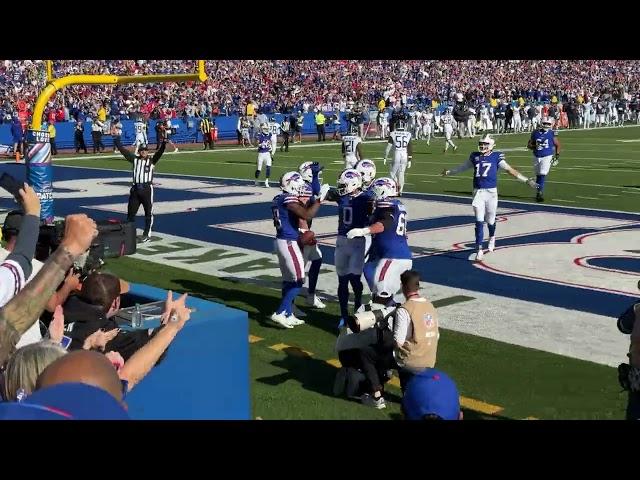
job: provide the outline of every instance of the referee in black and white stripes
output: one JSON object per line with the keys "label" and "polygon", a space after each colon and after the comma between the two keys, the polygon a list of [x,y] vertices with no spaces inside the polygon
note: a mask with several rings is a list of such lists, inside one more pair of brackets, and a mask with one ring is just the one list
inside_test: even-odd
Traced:
{"label": "referee in black and white stripes", "polygon": [[145,226],[141,242],[144,243],[150,241],[150,236],[153,223],[153,175],[155,166],[164,152],[167,140],[163,140],[161,146],[152,157],[149,156],[147,145],[139,146],[137,155],[124,148],[118,138],[114,143],[126,160],[133,164],[133,184],[131,188],[129,196],[127,222],[134,222],[141,203],[145,214]]}

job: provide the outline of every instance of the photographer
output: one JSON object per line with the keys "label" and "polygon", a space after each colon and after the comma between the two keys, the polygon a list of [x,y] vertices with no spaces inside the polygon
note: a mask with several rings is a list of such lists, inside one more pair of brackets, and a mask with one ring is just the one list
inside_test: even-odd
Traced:
{"label": "photographer", "polygon": [[409,379],[415,374],[427,368],[434,368],[439,334],[437,317],[435,309],[431,303],[419,295],[420,277],[418,272],[409,269],[401,274],[402,292],[406,299],[405,303],[396,310],[392,329],[393,333],[383,330],[382,336],[376,345],[370,345],[360,349],[360,359],[362,363],[364,373],[370,385],[370,392],[362,396],[362,404],[379,409],[386,407],[383,395],[383,388],[379,373],[380,370],[397,369],[399,375],[401,387],[403,393]]}
{"label": "photographer", "polygon": [[[630,334],[630,346],[628,356],[629,360],[629,364],[623,363],[618,366],[618,370],[619,382],[623,389],[629,392],[626,413],[626,420],[640,420],[640,320],[640,302],[636,302],[630,307],[619,317],[617,325],[619,330],[625,334]],[[637,286],[640,290],[640,281]]]}
{"label": "photographer", "polygon": [[[341,366],[336,375],[333,392],[335,396],[345,395],[346,397],[360,400],[366,388],[366,378],[363,372],[360,349],[369,346],[375,346],[387,336],[391,333],[388,316],[395,312],[396,305],[387,308],[390,299],[374,296],[370,304],[362,305],[355,316],[348,320],[349,327],[342,330],[336,341],[336,349]],[[385,381],[389,379],[385,371],[379,371],[379,377]]]}

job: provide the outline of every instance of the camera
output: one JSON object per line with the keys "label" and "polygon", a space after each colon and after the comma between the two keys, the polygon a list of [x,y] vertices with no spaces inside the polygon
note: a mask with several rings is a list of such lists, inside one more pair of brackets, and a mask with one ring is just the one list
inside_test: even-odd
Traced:
{"label": "camera", "polygon": [[355,333],[371,328],[385,329],[389,327],[389,319],[393,319],[397,308],[401,304],[394,304],[385,308],[357,313],[347,319],[347,324],[350,330]]}
{"label": "camera", "polygon": [[[619,316],[617,323],[618,330],[624,334],[630,334],[632,333],[636,317],[636,308],[640,309],[640,301],[633,304]],[[638,281],[638,288],[640,291],[640,281]]]}

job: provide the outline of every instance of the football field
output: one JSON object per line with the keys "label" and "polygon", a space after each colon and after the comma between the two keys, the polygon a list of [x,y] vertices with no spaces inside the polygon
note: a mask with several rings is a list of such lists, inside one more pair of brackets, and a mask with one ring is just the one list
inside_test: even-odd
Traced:
{"label": "football field", "polygon": [[[449,373],[458,382],[466,418],[509,419],[592,419],[623,418],[624,402],[613,367],[624,360],[629,339],[616,331],[615,317],[633,301],[640,272],[640,217],[637,213],[640,190],[640,128],[633,127],[560,132],[563,153],[547,179],[544,204],[534,203],[535,191],[504,174],[500,176],[497,249],[478,264],[469,261],[473,239],[471,171],[449,178],[440,177],[441,170],[459,165],[477,146],[477,139],[454,140],[460,149],[444,153],[441,138],[415,143],[413,164],[406,177],[409,240],[414,256],[414,267],[422,273],[425,294],[435,302],[442,320],[437,367]],[[139,246],[136,256],[107,261],[107,268],[128,280],[183,291],[248,311],[250,320],[251,365],[254,416],[269,419],[391,419],[399,417],[397,380],[389,387],[387,410],[377,411],[331,395],[337,364],[334,347],[338,314],[333,253],[337,223],[335,206],[323,206],[314,225],[325,259],[317,289],[327,301],[326,311],[307,310],[306,325],[290,330],[279,330],[267,320],[279,302],[279,274],[271,246],[273,233],[270,204],[276,188],[253,187],[256,151],[234,147],[221,147],[213,151],[196,150],[164,154],[158,165],[153,242]],[[120,155],[104,154],[55,158],[56,213],[61,215],[80,210],[97,218],[125,213],[130,166]],[[276,185],[280,175],[311,159],[324,165],[324,181],[333,184],[342,167],[339,142],[317,143],[310,141],[275,154],[271,183]],[[526,176],[533,176],[530,152],[525,147],[529,135],[496,136],[496,149],[504,151],[508,162]],[[363,144],[364,155],[377,163],[378,177],[388,175],[382,163],[386,142],[369,140]],[[8,196],[1,196],[0,207],[10,207]],[[4,164],[3,171],[16,172],[16,165]]]}

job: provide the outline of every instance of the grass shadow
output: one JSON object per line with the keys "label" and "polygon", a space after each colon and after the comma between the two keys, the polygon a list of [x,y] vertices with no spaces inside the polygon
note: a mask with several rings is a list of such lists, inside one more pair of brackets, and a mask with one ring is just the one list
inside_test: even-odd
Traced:
{"label": "grass shadow", "polygon": [[[182,292],[191,295],[220,303],[226,304],[234,308],[244,309],[241,304],[248,304],[256,308],[258,312],[248,311],[249,318],[254,320],[264,327],[275,329],[281,329],[269,320],[270,315],[276,310],[280,303],[279,292],[277,297],[244,291],[232,288],[233,284],[228,277],[224,279],[231,282],[230,288],[223,288],[197,281],[186,279],[177,279],[173,281],[183,288]],[[305,308],[307,315],[304,319],[307,324],[332,334],[336,334],[339,318],[335,315]]]}
{"label": "grass shadow", "polygon": [[276,375],[265,377],[257,378],[256,381],[267,385],[277,386],[289,380],[294,380],[299,382],[303,389],[334,398],[333,393],[333,386],[336,373],[336,368],[319,359],[316,359],[293,347],[288,347],[283,350],[286,355],[285,358],[271,362],[272,365],[286,370],[286,372]]}

